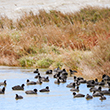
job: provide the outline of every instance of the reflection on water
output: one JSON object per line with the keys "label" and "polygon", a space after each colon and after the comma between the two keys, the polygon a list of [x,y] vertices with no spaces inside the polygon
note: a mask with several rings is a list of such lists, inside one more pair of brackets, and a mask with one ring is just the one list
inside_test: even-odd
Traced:
{"label": "reflection on water", "polygon": [[[30,79],[31,80],[36,81],[38,80],[34,78],[35,74],[33,73],[34,69],[29,69],[13,67],[9,67],[1,66],[0,69],[0,83],[2,80],[3,82],[5,78],[7,81],[6,91],[4,95],[0,94],[0,110],[72,110],[72,109],[76,110],[80,109],[87,110],[109,110],[110,108],[110,103],[109,105],[110,97],[110,96],[106,96],[107,100],[101,101],[100,102],[99,97],[94,98],[91,100],[87,100],[84,98],[73,98],[72,91],[71,93],[70,88],[67,88],[66,85],[71,82],[73,82],[73,78],[71,77],[69,77],[66,83],[62,83],[58,85],[56,84],[54,84],[55,79],[51,76],[53,75],[49,75],[50,81],[48,82],[43,82],[43,84],[41,85],[31,85],[27,86],[26,83],[26,79]],[[89,89],[86,84],[82,84],[78,87],[80,88],[80,93],[82,93],[86,95],[88,92],[91,96],[93,94],[89,92]],[[18,85],[20,85],[24,83],[25,85],[25,89],[22,91],[13,91],[11,88],[12,86],[20,84]],[[24,91],[34,89],[37,88],[38,90],[38,91],[37,95],[26,95]],[[50,92],[48,93],[40,93],[39,90],[46,87],[48,85],[50,89]],[[16,93],[23,96],[23,99],[19,100],[15,100],[15,95]],[[45,73],[46,69],[39,69],[40,72],[42,76],[45,76]],[[3,86],[0,87],[1,89]]]}

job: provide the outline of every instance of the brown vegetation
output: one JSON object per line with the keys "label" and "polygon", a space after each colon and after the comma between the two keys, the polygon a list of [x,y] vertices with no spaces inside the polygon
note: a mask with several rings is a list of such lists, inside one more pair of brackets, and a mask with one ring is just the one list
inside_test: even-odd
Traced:
{"label": "brown vegetation", "polygon": [[[91,69],[101,74],[105,72],[108,74],[110,73],[109,65],[110,59],[110,51],[109,53],[110,48],[109,43],[110,45],[110,9],[108,8],[88,7],[83,9],[82,8],[79,12],[73,13],[66,13],[64,14],[59,11],[52,10],[48,12],[44,10],[39,10],[39,14],[35,15],[31,12],[28,14],[24,14],[21,19],[14,22],[6,17],[1,17],[0,20],[0,65],[4,65],[25,66],[40,67],[44,68],[53,67],[53,68],[59,66],[63,68],[63,67],[82,70],[81,65],[82,63],[87,66]],[[86,53],[90,53],[91,54],[86,54]]]}

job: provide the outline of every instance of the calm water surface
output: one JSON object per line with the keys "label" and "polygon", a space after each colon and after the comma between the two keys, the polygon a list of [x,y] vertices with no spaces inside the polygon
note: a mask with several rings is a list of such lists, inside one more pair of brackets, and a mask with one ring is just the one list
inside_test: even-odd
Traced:
{"label": "calm water surface", "polygon": [[[49,75],[50,80],[49,82],[45,82],[41,85],[35,85],[27,86],[26,84],[26,80],[29,79],[35,81],[37,81],[38,80],[34,78],[35,74],[33,73],[34,69],[29,69],[14,67],[9,67],[1,66],[0,69],[0,82],[4,81],[5,79],[7,80],[7,84],[5,94],[3,95],[0,94],[0,110],[74,110],[72,109],[77,110],[110,110],[110,96],[106,96],[107,99],[103,101],[100,101],[98,97],[91,100],[87,100],[84,98],[73,98],[72,91],[71,93],[70,88],[67,88],[66,85],[71,82],[73,82],[73,78],[69,76],[67,82],[63,84],[64,83],[58,84],[60,85],[54,84],[54,82],[55,80],[52,75]],[[25,85],[25,87],[24,91],[16,91],[13,91],[11,88],[12,86],[20,84],[18,85],[20,85],[24,83]],[[92,94],[89,92],[89,88],[87,88],[86,84],[82,84],[78,87],[80,87],[80,93],[82,93],[86,95],[87,93]],[[38,90],[38,94],[36,95],[26,95],[25,92],[23,92],[27,90],[35,89],[36,87]],[[39,90],[46,87],[47,86],[51,87],[50,88],[50,92],[48,93],[40,93]],[[16,93],[23,96],[23,99],[19,100],[15,100],[15,95]],[[45,69],[39,69],[41,76],[46,76],[45,71],[47,70]],[[1,89],[4,86],[0,86]],[[106,89],[105,87],[104,89]]]}

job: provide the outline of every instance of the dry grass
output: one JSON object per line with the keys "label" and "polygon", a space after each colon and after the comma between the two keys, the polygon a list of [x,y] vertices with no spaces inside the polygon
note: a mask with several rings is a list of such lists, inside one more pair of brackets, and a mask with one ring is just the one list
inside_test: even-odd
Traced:
{"label": "dry grass", "polygon": [[[80,69],[82,61],[88,68],[93,69],[102,75],[105,71],[108,75],[110,72],[109,68],[108,70],[109,64],[109,50],[108,52],[109,47],[110,27],[110,9],[106,8],[91,7],[87,7],[87,8],[82,9],[78,12],[74,13],[66,13],[64,14],[59,11],[52,10],[49,12],[44,11],[46,10],[41,10],[40,9],[39,14],[35,15],[31,12],[28,14],[24,14],[21,19],[14,22],[6,17],[1,17],[0,20],[0,54],[0,64],[3,65],[29,66],[36,67],[49,67],[53,68],[59,66],[63,68],[63,67],[75,69]],[[90,57],[83,53],[87,51],[91,51],[92,53]],[[88,60],[92,57],[93,60]],[[36,61],[40,61],[38,62],[36,64]],[[86,60],[85,58],[86,55]]]}

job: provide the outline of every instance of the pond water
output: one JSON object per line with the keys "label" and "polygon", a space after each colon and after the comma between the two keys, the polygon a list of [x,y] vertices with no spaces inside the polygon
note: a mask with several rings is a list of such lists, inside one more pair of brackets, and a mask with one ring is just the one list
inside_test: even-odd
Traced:
{"label": "pond water", "polygon": [[[29,69],[16,67],[12,67],[0,66],[0,82],[4,81],[5,79],[7,80],[7,84],[5,94],[0,94],[0,110],[72,110],[72,109],[76,110],[80,109],[78,110],[110,110],[110,96],[106,96],[107,99],[103,101],[99,100],[99,97],[96,97],[90,100],[86,100],[85,98],[74,98],[71,91],[70,92],[70,88],[67,88],[66,85],[73,81],[73,77],[68,77],[67,81],[66,83],[62,83],[58,85],[53,83],[55,80],[52,75],[48,75],[50,80],[49,82],[43,82],[43,84],[41,85],[33,85],[27,86],[26,84],[26,80],[29,79],[35,81],[37,81],[38,80],[34,78],[35,74],[33,73],[34,69]],[[87,93],[91,94],[93,94],[89,92],[89,89],[86,84],[82,84],[78,87],[80,88],[80,92],[78,93],[82,93],[86,95]],[[23,84],[24,82],[25,86],[24,91],[13,91],[11,87],[19,84],[19,85]],[[25,94],[25,91],[35,89],[35,87],[38,91],[37,95],[29,95]],[[48,93],[40,93],[39,90],[46,87],[47,86],[49,86],[50,90],[50,92]],[[17,100],[15,99],[15,95],[16,93],[23,96],[23,99]],[[45,73],[46,69],[39,69],[41,76],[47,76]],[[0,86],[1,89],[4,86]],[[105,87],[104,89],[106,89]]]}

